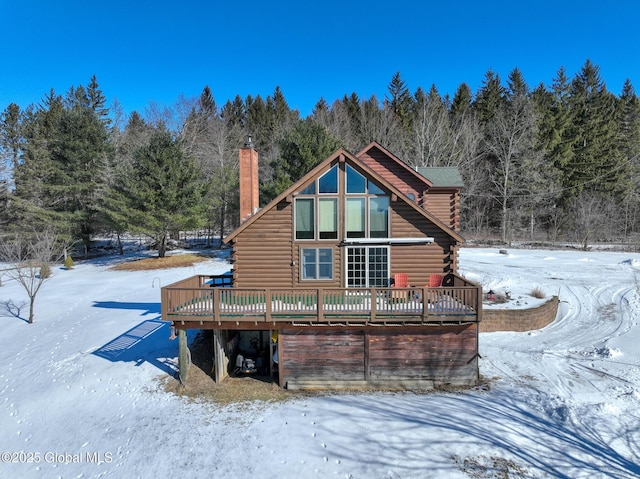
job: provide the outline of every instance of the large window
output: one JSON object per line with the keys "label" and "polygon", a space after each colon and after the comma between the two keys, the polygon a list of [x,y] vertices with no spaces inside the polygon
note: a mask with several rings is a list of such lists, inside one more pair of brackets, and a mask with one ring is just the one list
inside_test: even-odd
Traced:
{"label": "large window", "polygon": [[337,198],[318,198],[318,223],[319,239],[338,239],[338,202]]}
{"label": "large window", "polygon": [[389,198],[381,188],[347,164],[346,169],[346,209],[345,234],[347,238],[385,238],[389,237],[389,211],[390,205]]}
{"label": "large window", "polygon": [[338,239],[338,200],[337,196],[338,190],[338,165],[334,166],[312,183],[300,190],[294,204],[295,212],[295,240]]}
{"label": "large window", "polygon": [[315,223],[314,198],[297,198],[295,201],[295,235],[296,239],[315,239]]}
{"label": "large window", "polygon": [[354,198],[346,198],[346,238],[362,238],[366,236],[366,217],[365,212],[366,198],[362,197],[358,197]]}
{"label": "large window", "polygon": [[[337,240],[339,236],[338,228],[344,228],[344,238],[388,238],[390,234],[390,197],[378,186],[348,164],[345,168],[346,179],[345,184],[346,196],[342,205],[338,197],[340,172],[337,163],[317,179],[297,192],[294,202],[295,216],[294,240]],[[344,208],[343,219],[340,214],[340,208]]]}
{"label": "large window", "polygon": [[303,248],[301,251],[301,258],[302,280],[333,280],[333,250],[330,248]]}
{"label": "large window", "polygon": [[370,237],[375,238],[385,238],[389,237],[389,197],[385,196],[369,197],[369,223]]}

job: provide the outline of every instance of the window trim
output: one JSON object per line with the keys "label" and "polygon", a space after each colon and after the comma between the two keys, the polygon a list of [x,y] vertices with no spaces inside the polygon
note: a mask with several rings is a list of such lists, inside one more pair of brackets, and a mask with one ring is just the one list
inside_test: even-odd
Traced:
{"label": "window trim", "polygon": [[[345,288],[361,288],[384,287],[382,286],[371,286],[370,279],[370,270],[369,253],[371,249],[378,248],[386,250],[386,269],[387,277],[385,278],[385,282],[389,282],[391,259],[391,249],[389,245],[367,245],[365,244],[359,245],[350,245],[345,249],[344,256],[344,278],[343,280]],[[364,276],[365,282],[365,286],[349,286],[350,277],[349,272],[349,249],[364,249],[365,265]]]}
{"label": "window trim", "polygon": [[[316,247],[299,247],[300,267],[300,282],[323,281],[334,281],[335,277],[335,266],[334,262],[335,260],[334,247],[329,247],[318,246]],[[305,262],[305,250],[315,250],[315,270],[316,274],[314,278],[309,278],[305,277],[306,274],[305,267],[308,263]],[[320,265],[330,265],[331,269],[329,278],[325,278],[320,277]],[[330,252],[330,262],[320,262],[320,251],[325,250]]]}
{"label": "window trim", "polygon": [[[316,223],[317,219],[316,204],[315,197],[311,196],[303,196],[305,197],[295,198],[294,201],[294,216],[293,235],[295,241],[315,241],[317,233]],[[311,202],[312,208],[313,220],[311,224],[312,231],[313,233],[312,238],[298,238],[298,202]]]}

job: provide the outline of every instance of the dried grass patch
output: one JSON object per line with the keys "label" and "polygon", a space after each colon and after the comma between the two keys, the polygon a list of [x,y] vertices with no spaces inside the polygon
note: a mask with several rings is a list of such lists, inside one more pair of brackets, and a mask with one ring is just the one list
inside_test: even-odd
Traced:
{"label": "dried grass patch", "polygon": [[190,253],[188,254],[182,254],[167,256],[163,258],[158,258],[158,257],[142,259],[119,264],[111,268],[115,270],[126,271],[140,271],[160,269],[165,269],[179,267],[187,267],[206,260],[209,259],[208,257]]}
{"label": "dried grass patch", "polygon": [[164,390],[190,399],[209,401],[220,405],[224,405],[258,401],[269,402],[279,402],[307,396],[304,392],[292,391],[281,388],[268,377],[255,376],[245,377],[227,377],[220,383],[216,383],[212,374],[213,356],[212,334],[203,331],[198,334],[190,346],[192,364],[189,370],[188,379],[183,386],[178,379],[167,377],[163,379]]}

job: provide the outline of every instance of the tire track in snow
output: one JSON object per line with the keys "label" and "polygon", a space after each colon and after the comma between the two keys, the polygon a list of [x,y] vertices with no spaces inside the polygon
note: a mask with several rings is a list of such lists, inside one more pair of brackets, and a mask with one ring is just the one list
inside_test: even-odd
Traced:
{"label": "tire track in snow", "polygon": [[638,302],[635,286],[622,286],[618,284],[603,284],[593,288],[564,284],[560,289],[561,306],[557,320],[542,330],[518,335],[522,340],[514,341],[511,335],[499,338],[495,345],[488,348],[484,361],[503,378],[511,382],[535,389],[540,388],[541,384],[546,384],[547,398],[539,405],[550,416],[564,420],[575,420],[576,416],[573,406],[565,404],[564,398],[574,398],[580,391],[583,396],[585,388],[604,401],[616,390],[623,386],[623,394],[628,394],[631,383],[625,378],[596,366],[595,363],[615,362],[609,359],[610,352],[607,344],[609,340],[626,334],[637,324]]}

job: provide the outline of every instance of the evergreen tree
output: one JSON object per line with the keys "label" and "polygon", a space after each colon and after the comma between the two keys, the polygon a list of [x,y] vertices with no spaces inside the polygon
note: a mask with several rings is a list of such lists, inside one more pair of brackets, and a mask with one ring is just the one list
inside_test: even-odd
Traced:
{"label": "evergreen tree", "polygon": [[281,141],[280,156],[278,160],[274,162],[272,166],[275,172],[273,181],[265,189],[265,200],[270,201],[331,154],[340,146],[340,142],[331,136],[326,128],[313,122],[311,118],[302,121]]}
{"label": "evergreen tree", "polygon": [[629,162],[624,158],[619,149],[619,130],[616,115],[616,98],[607,89],[599,74],[599,68],[588,59],[571,83],[570,96],[571,122],[568,130],[573,149],[573,157],[563,170],[564,185],[570,196],[575,196],[585,189],[598,192],[612,193],[618,195],[627,190],[630,173]]}
{"label": "evergreen tree", "polygon": [[106,106],[106,98],[100,89],[95,74],[90,78],[90,83],[87,85],[86,94],[88,102],[88,107],[94,111],[97,116],[105,126],[109,126],[112,121],[108,118],[109,110]]}
{"label": "evergreen tree", "polygon": [[476,96],[473,106],[478,118],[482,125],[490,121],[504,103],[504,98],[505,90],[501,83],[500,77],[491,70],[487,70],[483,82]]}
{"label": "evergreen tree", "polygon": [[105,172],[111,152],[108,133],[105,124],[101,122],[94,110],[86,106],[79,104],[64,111],[60,117],[58,128],[50,153],[54,173],[50,179],[51,209],[67,222],[74,237],[83,239],[86,254],[90,247],[91,236],[95,231],[98,211],[105,185]]}
{"label": "evergreen tree", "polygon": [[551,91],[548,91],[541,86],[534,91],[533,97],[540,120],[538,124],[538,145],[551,167],[561,171],[572,161],[573,151],[569,128],[571,123],[570,109],[568,101],[570,85],[565,73],[565,69],[561,67],[553,81]]}
{"label": "evergreen tree", "polygon": [[184,156],[180,143],[172,138],[169,132],[161,129],[153,133],[148,144],[135,151],[133,158],[132,173],[121,187],[122,196],[131,200],[127,209],[133,216],[128,222],[132,227],[153,237],[157,245],[159,257],[165,257],[168,236],[171,232],[200,227],[204,224],[206,187],[201,180],[199,169],[193,160]]}
{"label": "evergreen tree", "polygon": [[466,83],[462,83],[456,90],[451,106],[451,113],[454,119],[460,118],[466,115],[467,111],[471,108],[472,104],[473,98],[472,92],[470,88]]}
{"label": "evergreen tree", "polygon": [[14,170],[14,190],[12,210],[13,219],[12,225],[17,231],[29,227],[38,230],[43,230],[49,227],[61,232],[68,229],[51,209],[60,198],[52,193],[52,189],[55,167],[52,158],[52,153],[57,136],[60,119],[64,112],[63,99],[52,90],[45,97],[38,108],[31,106],[25,110],[22,125],[22,131],[24,138],[21,160]]}
{"label": "evergreen tree", "polygon": [[17,104],[11,102],[7,107],[0,115],[0,164],[6,168],[7,176],[16,168],[19,162],[24,141],[21,129],[23,114]]}
{"label": "evergreen tree", "polygon": [[626,239],[630,232],[638,227],[640,219],[640,101],[631,82],[627,79],[624,84],[620,97],[618,107],[618,118],[620,133],[620,150],[625,159],[629,162],[631,171],[630,180],[630,186],[623,198],[622,205],[624,211],[620,227]]}
{"label": "evergreen tree", "polygon": [[133,164],[134,160],[133,153],[147,145],[154,129],[134,110],[129,118],[113,155],[110,159],[105,174],[105,188],[103,200],[100,206],[100,223],[107,229],[116,233],[119,253],[123,254],[123,246],[121,240],[122,235],[127,232],[136,230],[134,207],[133,194],[129,187],[132,183],[130,180],[134,174]]}
{"label": "evergreen tree", "polygon": [[223,107],[221,112],[221,116],[227,124],[238,127],[242,129],[246,128],[247,116],[244,100],[237,94],[233,101],[227,101]]}
{"label": "evergreen tree", "polygon": [[328,128],[330,123],[330,108],[328,104],[325,99],[321,97],[316,103],[312,111],[311,115],[314,121],[319,124]]}
{"label": "evergreen tree", "polygon": [[398,119],[400,125],[407,130],[411,127],[411,112],[413,109],[413,99],[409,90],[404,80],[401,79],[400,72],[396,72],[388,85],[388,90],[389,94],[388,99],[392,111]]}
{"label": "evergreen tree", "polygon": [[[362,135],[362,127],[361,122],[362,120],[361,103],[360,99],[356,93],[352,92],[350,96],[344,95],[342,102],[344,106],[348,123],[348,127],[352,135],[356,138],[360,138]],[[361,144],[360,146],[365,146]]]}

